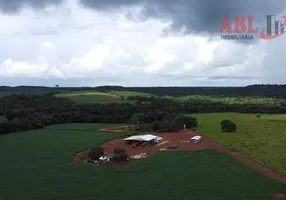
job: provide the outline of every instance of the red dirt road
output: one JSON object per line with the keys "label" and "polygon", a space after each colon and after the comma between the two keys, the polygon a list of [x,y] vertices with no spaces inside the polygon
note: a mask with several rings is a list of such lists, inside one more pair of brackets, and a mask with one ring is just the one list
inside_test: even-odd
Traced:
{"label": "red dirt road", "polygon": [[[129,128],[128,126],[119,126],[117,127],[112,127],[99,129],[99,131],[104,132],[123,132],[130,129]],[[132,128],[132,125],[131,126]]]}
{"label": "red dirt road", "polygon": [[124,131],[119,128],[121,127],[112,127],[110,128],[105,128],[99,129],[99,131],[104,132],[122,132]]}
{"label": "red dirt road", "polygon": [[[286,175],[267,168],[250,160],[240,153],[234,152],[214,142],[206,136],[202,136],[202,141],[194,145],[191,141],[190,138],[196,135],[201,135],[193,131],[187,130],[171,133],[157,133],[153,134],[163,138],[162,142],[156,145],[149,147],[138,147],[134,148],[129,145],[124,143],[122,139],[117,139],[106,143],[102,145],[104,151],[109,152],[113,152],[114,148],[120,148],[120,147],[124,148],[129,155],[133,156],[144,153],[151,154],[156,152],[163,148],[169,151],[194,151],[201,150],[209,148],[210,149],[215,149],[219,151],[227,154],[247,165],[274,179],[278,180],[285,184],[286,184]],[[81,162],[87,159],[88,149],[75,155],[73,159],[74,161]],[[171,145],[175,145],[179,148],[171,150],[167,148]]]}

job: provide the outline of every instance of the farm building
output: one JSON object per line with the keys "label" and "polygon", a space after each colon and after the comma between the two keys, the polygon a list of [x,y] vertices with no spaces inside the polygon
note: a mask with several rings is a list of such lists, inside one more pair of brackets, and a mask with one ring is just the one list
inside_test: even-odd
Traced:
{"label": "farm building", "polygon": [[124,142],[128,144],[131,144],[135,146],[146,146],[158,143],[164,138],[155,135],[147,134],[145,135],[135,135],[124,139]]}
{"label": "farm building", "polygon": [[191,138],[191,139],[193,143],[197,143],[201,141],[201,136],[195,136]]}
{"label": "farm building", "polygon": [[106,153],[98,159],[101,161],[107,162],[106,161],[108,162],[112,160],[113,160],[116,155],[113,153]]}

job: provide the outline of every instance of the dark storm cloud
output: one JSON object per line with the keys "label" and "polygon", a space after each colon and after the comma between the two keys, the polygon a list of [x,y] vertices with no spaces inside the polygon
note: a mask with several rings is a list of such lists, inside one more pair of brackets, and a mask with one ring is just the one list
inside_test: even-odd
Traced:
{"label": "dark storm cloud", "polygon": [[8,13],[11,14],[16,13],[21,10],[24,6],[28,6],[37,9],[41,9],[48,5],[53,4],[59,4],[64,0],[0,0],[0,11],[4,13]]}
{"label": "dark storm cloud", "polygon": [[[99,10],[110,10],[133,5],[142,5],[143,9],[142,13],[144,17],[148,18],[150,17],[172,19],[173,23],[170,28],[175,31],[185,27],[186,34],[191,32],[196,33],[217,33],[222,21],[223,16],[227,16],[231,18],[238,15],[245,16],[255,16],[255,23],[261,25],[265,20],[265,15],[270,14],[280,14],[286,7],[286,0],[277,0],[273,1],[267,0],[251,0],[247,1],[237,0],[79,0],[83,5],[89,8]],[[49,4],[58,4],[65,0],[0,0],[0,11],[7,13],[15,13],[20,10],[24,6],[29,6],[39,10]]]}
{"label": "dark storm cloud", "polygon": [[237,0],[80,0],[81,3],[87,7],[98,10],[105,9],[116,9],[125,6],[129,6],[137,4],[144,6],[143,13],[145,17],[165,18],[174,20],[170,30],[178,30],[185,26],[186,30],[186,33],[217,33],[221,24],[223,16],[228,16],[230,19],[237,15],[246,16],[254,16],[256,25],[264,23],[267,14],[280,14],[286,7],[286,0],[277,0],[273,1],[267,0],[251,0],[247,1]]}
{"label": "dark storm cloud", "polygon": [[127,6],[138,5],[136,4],[141,4],[145,1],[143,0],[80,0],[81,3],[87,7],[100,10],[103,9],[117,9],[121,7]]}

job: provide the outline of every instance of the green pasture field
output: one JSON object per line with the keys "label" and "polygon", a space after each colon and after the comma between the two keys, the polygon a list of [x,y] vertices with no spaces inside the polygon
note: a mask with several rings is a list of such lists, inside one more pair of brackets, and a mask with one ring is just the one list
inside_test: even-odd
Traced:
{"label": "green pasture field", "polygon": [[56,96],[62,98],[67,98],[78,103],[118,103],[122,101],[120,97],[120,96],[115,95],[107,93],[91,91],[82,91],[78,92],[70,92],[57,94]]}
{"label": "green pasture field", "polygon": [[161,152],[128,167],[104,166],[94,166],[90,164],[76,164],[70,162],[75,153],[103,143],[121,135],[120,133],[106,133],[94,131],[98,128],[117,126],[110,124],[66,124],[48,127],[44,129],[31,131],[23,133],[14,133],[0,137],[0,158],[1,162],[0,173],[0,199],[7,200],[102,200],[144,200],[156,200],[160,199],[169,200],[179,199],[184,200],[194,199],[199,200],[230,200],[252,199],[267,200],[276,199],[273,193],[286,191],[285,185],[267,177],[224,154],[213,150],[206,150],[199,152]]}
{"label": "green pasture field", "polygon": [[[199,114],[191,115],[198,119],[198,126],[197,131],[211,137],[215,141],[235,151],[241,152],[251,159],[259,163],[282,172],[286,173],[286,115],[270,115],[264,114],[261,118],[257,118],[255,114],[224,113],[212,113],[210,114]],[[229,119],[235,122],[238,128],[237,133],[225,133],[221,131],[220,122],[225,119]]]}
{"label": "green pasture field", "polygon": [[97,133],[99,128],[114,127],[121,126],[124,124],[104,124],[104,126],[100,124],[94,123],[72,123],[70,124],[64,124],[56,125],[52,125],[45,127],[45,129],[56,130],[64,130],[81,131],[89,131],[87,132],[93,131]]}
{"label": "green pasture field", "polygon": [[63,98],[67,98],[78,103],[132,103],[132,101],[130,101],[126,100],[127,97],[132,96],[151,96],[148,94],[135,92],[125,91],[112,91],[106,92],[90,91],[85,91],[65,92],[59,93],[61,94],[56,94],[57,97]]}

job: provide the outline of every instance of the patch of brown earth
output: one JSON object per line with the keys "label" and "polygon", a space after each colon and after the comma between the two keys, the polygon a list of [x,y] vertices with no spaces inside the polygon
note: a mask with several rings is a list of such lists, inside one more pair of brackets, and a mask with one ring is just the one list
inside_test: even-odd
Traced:
{"label": "patch of brown earth", "polygon": [[169,142],[168,139],[167,141],[163,141],[155,145],[160,146],[161,146]]}
{"label": "patch of brown earth", "polygon": [[119,127],[111,127],[109,128],[105,128],[99,129],[99,131],[104,132],[124,132],[124,130],[123,130]]}
{"label": "patch of brown earth", "polygon": [[75,162],[86,162],[88,158],[88,155],[89,149],[78,153],[74,155],[73,160]]}
{"label": "patch of brown earth", "polygon": [[[227,154],[249,166],[256,169],[262,173],[272,178],[280,181],[286,185],[286,175],[267,168],[250,160],[240,153],[236,152],[232,152],[232,151],[214,142],[207,136],[202,136],[202,140],[198,143],[195,144],[191,142],[191,137],[199,134],[194,131],[189,130],[185,130],[177,132],[157,133],[153,134],[164,138],[160,145],[155,145],[148,147],[143,147],[139,146],[134,148],[130,145],[124,143],[122,139],[117,139],[106,143],[102,145],[104,151],[109,152],[113,152],[114,148],[124,148],[130,156],[134,156],[140,154],[145,153],[150,155],[156,152],[161,150],[172,151],[197,151],[205,149],[215,149],[219,151]],[[75,155],[74,161],[78,161],[85,162],[88,157],[88,151],[84,151]],[[111,162],[108,164],[115,165],[123,165],[130,164],[136,161],[132,160],[124,164],[116,162]],[[179,147],[176,149],[169,149],[167,148],[172,145]]]}
{"label": "patch of brown earth", "polygon": [[[98,130],[101,132],[124,132],[129,130],[129,126],[119,126],[117,127],[104,128]],[[133,126],[130,127],[133,128]]]}
{"label": "patch of brown earth", "polygon": [[284,193],[283,193],[279,192],[281,193],[276,193],[276,197],[279,198],[286,198],[286,192]]}

